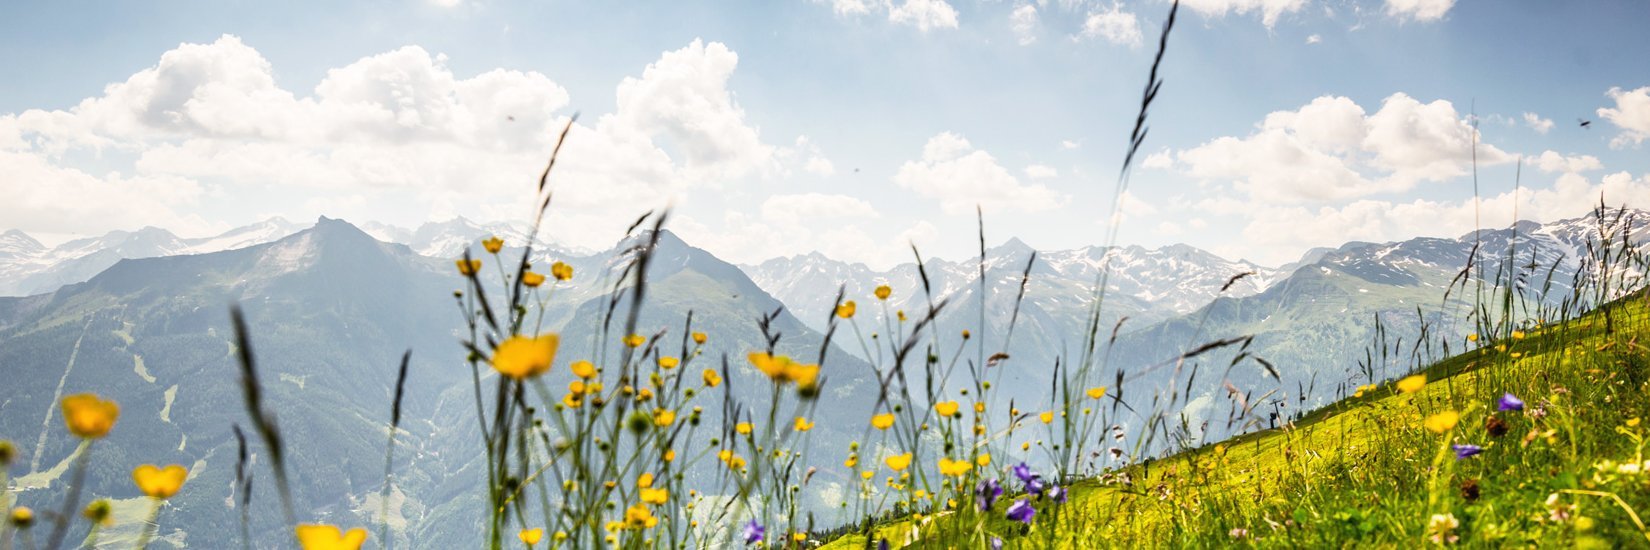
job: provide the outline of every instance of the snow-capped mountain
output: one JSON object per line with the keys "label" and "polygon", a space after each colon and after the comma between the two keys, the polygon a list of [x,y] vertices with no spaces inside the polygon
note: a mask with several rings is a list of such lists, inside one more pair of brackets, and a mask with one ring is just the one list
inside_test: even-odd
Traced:
{"label": "snow-capped mountain", "polygon": [[202,238],[181,238],[164,229],[148,227],[133,231],[112,231],[101,236],[75,239],[48,249],[22,231],[12,230],[0,236],[0,295],[28,295],[50,292],[62,286],[85,281],[122,259],[129,259],[208,253],[241,248],[274,241],[299,231],[305,227],[280,218],[273,218],[258,223],[232,229],[221,234]]}
{"label": "snow-capped mountain", "polygon": [[[375,222],[363,224],[360,229],[379,240],[407,245],[420,255],[438,258],[454,258],[462,256],[466,247],[471,248],[471,254],[480,254],[479,241],[486,238],[496,236],[505,240],[507,246],[518,246],[526,240],[531,228],[509,223],[479,223],[459,216],[445,222],[429,222],[412,229]],[[588,256],[596,252],[552,243],[548,245],[541,242],[537,248],[547,249],[557,255]]]}

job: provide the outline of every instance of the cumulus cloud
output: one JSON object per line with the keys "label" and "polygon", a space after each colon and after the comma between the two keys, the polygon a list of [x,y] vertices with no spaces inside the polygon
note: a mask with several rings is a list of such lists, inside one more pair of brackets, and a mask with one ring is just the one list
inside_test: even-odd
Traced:
{"label": "cumulus cloud", "polygon": [[[1417,182],[1447,180],[1467,173],[1473,161],[1473,128],[1456,111],[1451,102],[1440,100],[1425,104],[1399,92],[1385,99],[1373,115],[1346,97],[1323,96],[1296,110],[1273,112],[1265,117],[1253,134],[1243,137],[1225,136],[1175,154],[1176,166],[1187,174],[1203,179],[1230,181],[1252,198],[1288,202],[1329,201],[1411,189]],[[1495,164],[1510,161],[1511,156],[1492,145],[1477,144],[1477,163]]]}
{"label": "cumulus cloud", "polygon": [[1555,125],[1551,119],[1546,119],[1533,112],[1523,112],[1522,119],[1525,125],[1536,131],[1537,133],[1544,134],[1548,133]]}
{"label": "cumulus cloud", "polygon": [[1391,17],[1402,20],[1411,20],[1424,22],[1440,20],[1453,6],[1456,0],[1385,0],[1385,13]]}
{"label": "cumulus cloud", "polygon": [[1223,17],[1229,13],[1244,15],[1251,13],[1259,13],[1265,26],[1273,27],[1282,15],[1299,11],[1307,4],[1309,0],[1185,0],[1182,5],[1207,17]]}
{"label": "cumulus cloud", "polygon": [[775,195],[765,200],[761,208],[763,219],[771,223],[784,224],[809,223],[815,220],[837,220],[847,218],[873,218],[879,215],[869,202],[849,196],[837,194],[805,193],[806,194]]}
{"label": "cumulus cloud", "polygon": [[[0,117],[0,147],[7,174],[28,174],[28,178],[5,177],[5,184],[30,186],[4,192],[9,197],[28,197],[0,204],[0,216],[22,227],[83,234],[152,223],[183,231],[206,222],[187,214],[201,198],[248,190],[306,186],[317,196],[412,199],[434,212],[453,202],[519,217],[522,185],[543,166],[544,155],[568,119],[569,92],[542,73],[494,69],[467,78],[454,74],[443,57],[410,45],[329,70],[310,93],[295,93],[276,84],[272,64],[238,38],[226,35],[209,44],[184,44],[161,55],[158,62],[66,110],[32,110]],[[792,153],[806,171],[830,172],[829,161],[803,139],[796,148],[779,148],[764,142],[726,86],[739,57],[723,44],[697,41],[668,53],[617,85],[616,111],[574,125],[553,179],[559,205],[574,207],[551,214],[571,222],[562,237],[584,246],[605,246],[632,211],[659,205],[685,190],[743,178],[782,177],[781,153]],[[77,159],[115,149],[131,160],[130,169],[94,174],[75,169]],[[42,204],[61,204],[56,216],[22,223],[53,211]],[[324,200],[313,204],[359,205],[373,202]],[[129,213],[92,211],[120,207]]]}
{"label": "cumulus cloud", "polygon": [[1027,45],[1036,41],[1036,30],[1038,23],[1038,12],[1036,7],[1030,4],[1024,4],[1017,7],[1011,12],[1010,19],[1011,27],[1020,45]]}
{"label": "cumulus cloud", "polygon": [[1555,173],[1571,173],[1602,169],[1603,165],[1599,159],[1590,155],[1584,155],[1566,156],[1551,150],[1547,150],[1534,159],[1534,163],[1542,172]]}
{"label": "cumulus cloud", "polygon": [[951,28],[958,28],[958,11],[944,0],[906,0],[899,5],[890,8],[889,15],[889,21],[898,24],[904,24],[916,27],[919,31],[926,32],[934,29]]}
{"label": "cumulus cloud", "polygon": [[1630,144],[1635,146],[1650,138],[1650,85],[1630,91],[1617,87],[1612,88],[1605,94],[1615,102],[1615,106],[1597,109],[1598,115],[1622,130],[1611,142],[1612,147],[1623,148]]}
{"label": "cumulus cloud", "polygon": [[932,137],[925,146],[920,159],[904,163],[893,179],[898,185],[939,201],[944,211],[954,214],[970,213],[977,204],[988,210],[1040,211],[1056,208],[1065,198],[1043,185],[1023,184],[986,151],[976,149],[962,136],[947,132]]}
{"label": "cumulus cloud", "polygon": [[1023,170],[1027,177],[1031,179],[1045,179],[1058,177],[1058,170],[1049,166],[1038,164],[1033,164],[1025,167]]}
{"label": "cumulus cloud", "polygon": [[1091,12],[1085,19],[1080,36],[1089,39],[1103,39],[1114,44],[1132,47],[1139,47],[1143,39],[1139,23],[1134,13],[1123,11],[1120,5],[1114,5],[1108,10]]}

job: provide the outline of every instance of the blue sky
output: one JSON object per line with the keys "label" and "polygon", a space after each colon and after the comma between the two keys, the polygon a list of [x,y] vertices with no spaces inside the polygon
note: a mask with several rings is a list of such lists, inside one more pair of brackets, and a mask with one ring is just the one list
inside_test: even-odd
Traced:
{"label": "blue sky", "polygon": [[[0,67],[0,176],[0,226],[53,237],[154,225],[197,236],[274,215],[302,221],[320,215],[407,225],[459,215],[486,221],[523,217],[551,132],[578,111],[548,236],[582,246],[603,247],[644,208],[674,205],[678,232],[695,244],[742,263],[811,251],[879,265],[905,260],[909,241],[938,256],[963,257],[973,245],[973,204],[984,204],[991,241],[1017,236],[1042,249],[1070,248],[1101,243],[1116,173],[1167,2],[952,0],[596,3],[445,0],[438,2],[195,2],[135,3],[31,2],[7,5],[0,24]],[[1650,191],[1650,74],[1643,60],[1650,3],[1630,0],[1572,3],[1423,0],[1198,0],[1186,3],[1169,48],[1163,93],[1152,111],[1152,132],[1124,209],[1122,242],[1154,246],[1183,241],[1231,257],[1281,265],[1315,245],[1462,234],[1474,225],[1470,117],[1477,112],[1482,223],[1578,216],[1599,197],[1645,207]]]}

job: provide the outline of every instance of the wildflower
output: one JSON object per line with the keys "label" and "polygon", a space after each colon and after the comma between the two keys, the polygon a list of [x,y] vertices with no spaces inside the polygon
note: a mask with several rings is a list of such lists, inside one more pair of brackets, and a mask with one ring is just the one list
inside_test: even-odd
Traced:
{"label": "wildflower", "polygon": [[1441,434],[1449,431],[1455,426],[1459,419],[1459,414],[1454,411],[1444,411],[1427,417],[1423,423],[1424,427],[1433,432]]}
{"label": "wildflower", "polygon": [[1457,542],[1458,537],[1452,533],[1459,525],[1459,521],[1450,513],[1432,515],[1428,523],[1427,531],[1432,541],[1440,544]]}
{"label": "wildflower", "polygon": [[1641,419],[1639,417],[1635,417],[1625,421],[1624,423],[1626,427],[1637,427],[1641,423]]}
{"label": "wildflower", "polygon": [[857,465],[858,461],[857,454],[851,454],[844,462],[844,467],[852,469]]}
{"label": "wildflower", "polygon": [[1456,444],[1451,446],[1455,453],[1458,460],[1463,459],[1480,454],[1483,450],[1483,448],[1477,445],[1469,444]]}
{"label": "wildflower", "polygon": [[990,546],[991,550],[1001,550],[1003,546],[1003,541],[1001,538],[993,536],[990,542]]}
{"label": "wildflower", "polygon": [[880,300],[886,300],[891,294],[891,287],[887,285],[880,285],[874,289],[874,295]]}
{"label": "wildflower", "polygon": [[1505,393],[1498,401],[1498,410],[1503,411],[1520,411],[1524,409],[1525,402],[1520,399],[1511,393]]}
{"label": "wildflower", "polygon": [[1243,528],[1232,528],[1228,533],[1229,537],[1236,539],[1240,539],[1245,538],[1248,534],[1247,530]]}
{"label": "wildflower", "polygon": [[657,525],[658,520],[647,507],[640,503],[627,507],[625,514],[625,525],[632,528],[650,528]]}
{"label": "wildflower", "polygon": [[1417,374],[1402,379],[1397,383],[1397,387],[1402,393],[1409,394],[1421,391],[1426,385],[1427,379],[1424,374]]}
{"label": "wildflower", "polygon": [[885,464],[892,470],[896,472],[902,471],[909,467],[913,459],[913,454],[908,452],[903,454],[889,456],[885,458]]}
{"label": "wildflower", "polygon": [[1067,491],[1059,486],[1050,486],[1042,495],[1064,505],[1067,500]]}
{"label": "wildflower", "polygon": [[965,340],[971,339],[971,332],[965,328],[961,333],[961,337]]}
{"label": "wildflower", "polygon": [[1511,335],[1514,340],[1520,340],[1525,339],[1527,335],[1524,331],[1520,330],[1514,330]]}
{"label": "wildflower", "polygon": [[177,493],[186,480],[188,472],[183,466],[174,464],[168,466],[163,469],[146,463],[132,470],[132,477],[136,485],[146,496],[163,500],[169,498]]}
{"label": "wildflower", "polygon": [[1099,399],[1104,396],[1106,389],[1105,387],[1095,387],[1089,388],[1086,392],[1087,396],[1092,399]]}
{"label": "wildflower", "polygon": [[117,421],[120,409],[118,405],[112,401],[104,400],[97,395],[88,393],[71,395],[63,399],[61,405],[67,427],[72,434],[85,439],[94,439],[104,437]]}
{"label": "wildflower", "polygon": [[942,417],[953,417],[958,415],[959,405],[956,401],[947,401],[945,402],[935,403],[933,407],[936,413]]}
{"label": "wildflower", "polygon": [[975,462],[982,468],[989,466],[991,459],[991,455],[988,453],[982,453],[975,458]]}
{"label": "wildflower", "polygon": [[705,386],[713,388],[718,386],[722,380],[719,374],[713,369],[707,369],[704,370],[702,375]]}
{"label": "wildflower", "polygon": [[1025,499],[1017,499],[1007,510],[1006,515],[1008,519],[1021,522],[1029,525],[1032,521],[1036,511],[1032,505]]}
{"label": "wildflower", "polygon": [[1023,461],[1011,468],[1011,473],[1024,482],[1028,483],[1032,480],[1038,477]]}
{"label": "wildflower", "polygon": [[662,488],[645,488],[640,490],[639,498],[642,502],[655,505],[665,505],[668,501],[668,489]]}
{"label": "wildflower", "polygon": [[656,409],[654,412],[654,422],[656,426],[663,427],[670,426],[674,420],[676,415],[673,410],[665,409]]}
{"label": "wildflower", "polygon": [[107,499],[99,499],[90,503],[83,509],[82,514],[87,520],[95,525],[106,527],[112,525],[112,503]]}
{"label": "wildflower", "polygon": [[947,457],[942,457],[938,463],[940,474],[947,476],[962,476],[972,469],[972,464],[966,460],[952,460]]}
{"label": "wildflower", "polygon": [[747,545],[763,540],[765,533],[765,528],[752,518],[744,527],[742,531],[741,536]]}
{"label": "wildflower", "polygon": [[796,417],[794,421],[794,431],[801,432],[809,431],[814,425],[814,423],[803,417]]}
{"label": "wildflower", "polygon": [[302,550],[359,550],[369,535],[365,529],[357,528],[344,532],[339,527],[332,525],[308,524],[301,524],[294,529]]}
{"label": "wildflower", "polygon": [[871,420],[871,425],[880,430],[885,430],[892,426],[895,420],[895,415],[891,413],[875,414]]}
{"label": "wildflower", "polygon": [[862,479],[868,480],[875,475],[873,471],[867,471],[862,471],[861,474]]}
{"label": "wildflower", "polygon": [[546,278],[543,274],[528,271],[523,273],[521,280],[522,284],[528,287],[532,288],[540,286],[545,282]]}
{"label": "wildflower", "polygon": [[570,371],[579,378],[587,380],[594,378],[597,372],[594,366],[590,361],[584,360],[574,361],[570,366]]}
{"label": "wildflower", "polygon": [[985,511],[990,509],[1003,492],[1001,485],[996,479],[978,481],[975,490],[976,503],[980,511]]}
{"label": "wildflower", "polygon": [[679,359],[671,356],[663,356],[658,359],[658,365],[664,369],[672,369],[679,365]]}
{"label": "wildflower", "polygon": [[811,388],[816,384],[819,370],[819,365],[806,365],[794,362],[788,356],[776,356],[763,352],[753,352],[748,355],[748,360],[762,372],[775,382],[780,384],[794,382],[804,389]]}
{"label": "wildflower", "polygon": [[737,433],[744,435],[748,435],[752,433],[753,429],[752,423],[746,422],[741,422],[736,425],[736,429]]}
{"label": "wildflower", "polygon": [[638,334],[631,334],[624,338],[623,343],[627,346],[633,348],[639,347],[645,343],[647,339],[643,336]]}
{"label": "wildflower", "polygon": [[454,262],[460,275],[469,276],[476,274],[481,268],[482,264],[482,260],[478,259],[465,260],[461,259]]}
{"label": "wildflower", "polygon": [[559,344],[559,335],[550,333],[534,338],[517,335],[512,336],[498,345],[494,352],[492,362],[494,369],[506,376],[518,380],[534,377],[547,372],[553,363]]}
{"label": "wildflower", "polygon": [[1476,342],[1479,338],[1477,334],[1476,333],[1472,333],[1472,334],[1467,335],[1467,340],[1470,342]]}
{"label": "wildflower", "polygon": [[708,339],[707,333],[701,332],[693,332],[691,336],[695,344],[701,345],[705,344]]}
{"label": "wildflower", "polygon": [[654,479],[653,473],[644,473],[638,476],[637,484],[638,488],[648,488],[652,486]]}
{"label": "wildflower", "polygon": [[558,261],[552,264],[551,269],[551,275],[559,281],[566,281],[572,279],[574,270],[571,265]]}
{"label": "wildflower", "polygon": [[502,249],[504,242],[501,238],[494,236],[480,241],[487,252],[496,254]]}
{"label": "wildflower", "polygon": [[806,541],[806,534],[802,532],[798,532],[793,535],[793,539],[797,542],[802,542]]}
{"label": "wildflower", "polygon": [[896,313],[898,321],[903,322],[907,320],[907,316],[903,310],[897,310]]}
{"label": "wildflower", "polygon": [[854,301],[848,300],[836,306],[835,314],[839,317],[845,319],[851,319],[856,312],[857,307]]}
{"label": "wildflower", "polygon": [[1045,411],[1039,415],[1039,419],[1045,424],[1050,424],[1054,418],[1054,413],[1051,411]]}
{"label": "wildflower", "polygon": [[34,518],[33,510],[25,506],[18,506],[13,508],[9,519],[11,524],[18,529],[27,529],[32,525]]}
{"label": "wildflower", "polygon": [[535,528],[533,529],[523,529],[518,534],[518,538],[524,543],[530,546],[536,544],[542,540],[543,534],[543,528]]}
{"label": "wildflower", "polygon": [[675,457],[675,449],[668,449],[663,455],[663,460],[668,463],[673,461]]}
{"label": "wildflower", "polygon": [[986,409],[986,404],[983,402],[974,402],[973,408],[976,414],[983,414]]}

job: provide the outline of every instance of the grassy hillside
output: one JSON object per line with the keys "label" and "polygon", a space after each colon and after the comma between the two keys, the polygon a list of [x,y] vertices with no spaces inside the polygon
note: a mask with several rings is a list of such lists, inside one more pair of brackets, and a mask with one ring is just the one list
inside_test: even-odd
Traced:
{"label": "grassy hillside", "polygon": [[[1437,363],[1419,373],[1427,382],[1417,389],[1418,378],[1369,388],[1279,429],[1253,433],[1074,483],[1065,505],[1046,498],[1029,500],[1040,514],[1029,527],[1004,517],[1019,482],[989,512],[983,530],[1004,539],[1005,547],[1202,546],[1254,545],[1267,547],[1408,546],[1453,542],[1475,546],[1618,547],[1650,544],[1643,514],[1650,511],[1650,468],[1644,453],[1650,404],[1650,294],[1641,292],[1575,320],[1506,334],[1504,338],[1474,338],[1472,350]],[[942,511],[929,518],[914,517],[877,527],[875,537],[930,547],[952,536],[944,524],[958,515]],[[827,547],[850,548],[867,544],[863,535],[840,538]],[[1509,394],[1523,401],[1521,410],[1502,398]],[[961,515],[979,517],[965,506]]]}

